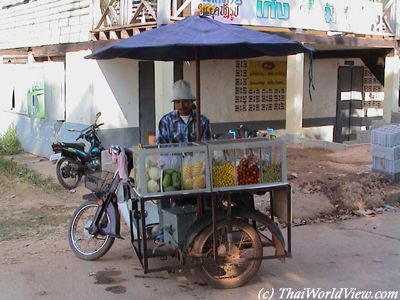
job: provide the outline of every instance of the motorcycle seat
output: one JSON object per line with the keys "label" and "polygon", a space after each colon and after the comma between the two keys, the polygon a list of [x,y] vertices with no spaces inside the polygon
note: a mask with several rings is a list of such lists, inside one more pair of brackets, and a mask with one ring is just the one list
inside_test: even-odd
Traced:
{"label": "motorcycle seat", "polygon": [[85,145],[84,143],[62,143],[62,144],[64,147],[68,147],[78,149],[84,151]]}

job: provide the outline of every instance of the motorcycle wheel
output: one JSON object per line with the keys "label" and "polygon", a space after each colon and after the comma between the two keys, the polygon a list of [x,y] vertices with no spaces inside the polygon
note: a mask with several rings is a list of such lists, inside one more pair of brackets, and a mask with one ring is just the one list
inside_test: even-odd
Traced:
{"label": "motorcycle wheel", "polygon": [[245,222],[238,220],[232,220],[232,242],[231,251],[228,250],[227,223],[224,221],[217,222],[216,233],[217,260],[216,265],[213,261],[213,238],[211,225],[203,230],[196,238],[193,245],[193,254],[200,259],[199,266],[193,268],[194,275],[199,277],[212,287],[223,289],[234,288],[242,286],[255,276],[259,269],[261,264],[261,259],[254,259],[263,255],[263,250],[260,238],[256,230],[251,226]]}
{"label": "motorcycle wheel", "polygon": [[[68,235],[68,240],[70,247],[76,256],[77,255],[80,259],[87,260],[97,260],[108,252],[114,242],[115,238],[108,235],[100,235],[102,234],[91,235],[88,231],[89,226],[91,225],[99,205],[95,202],[91,201],[81,205],[75,212],[69,226]],[[105,213],[103,224],[106,225],[110,220],[109,216]]]}
{"label": "motorcycle wheel", "polygon": [[75,188],[79,183],[82,177],[82,175],[79,171],[80,166],[78,162],[68,157],[62,157],[57,163],[56,170],[57,178],[61,185],[67,189],[69,190]]}

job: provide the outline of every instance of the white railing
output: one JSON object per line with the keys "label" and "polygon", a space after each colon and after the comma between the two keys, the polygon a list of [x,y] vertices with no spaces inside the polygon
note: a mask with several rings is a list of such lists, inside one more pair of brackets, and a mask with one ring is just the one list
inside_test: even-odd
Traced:
{"label": "white railing", "polygon": [[399,1],[397,0],[382,0],[383,8],[383,24],[385,28],[385,32],[391,34],[395,35],[396,37],[400,37],[400,27],[398,23],[400,21],[397,16],[400,11],[399,7],[398,9]]}
{"label": "white railing", "polygon": [[192,0],[172,0],[172,4],[171,17],[173,19],[177,19],[185,17],[190,15],[191,14],[191,10]]}
{"label": "white railing", "polygon": [[94,16],[93,21],[93,28],[95,29],[118,27],[136,24],[143,24],[156,21],[157,17],[157,0],[94,0],[93,5]]}

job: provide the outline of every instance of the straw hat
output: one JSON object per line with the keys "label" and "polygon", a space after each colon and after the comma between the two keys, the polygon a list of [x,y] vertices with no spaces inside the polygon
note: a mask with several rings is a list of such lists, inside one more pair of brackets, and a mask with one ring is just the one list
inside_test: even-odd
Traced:
{"label": "straw hat", "polygon": [[188,82],[184,80],[179,80],[174,83],[172,89],[172,94],[171,101],[182,100],[195,100],[195,97],[192,92],[189,82]]}

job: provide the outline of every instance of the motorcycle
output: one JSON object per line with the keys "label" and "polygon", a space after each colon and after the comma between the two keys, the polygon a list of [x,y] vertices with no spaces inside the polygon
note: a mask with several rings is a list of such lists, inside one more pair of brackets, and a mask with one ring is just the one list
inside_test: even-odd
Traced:
{"label": "motorcycle", "polygon": [[[115,238],[122,238],[120,235],[120,215],[118,211],[115,192],[118,188],[119,182],[118,173],[111,177],[105,172],[96,180],[88,179],[98,187],[91,188],[87,184],[88,189],[92,189],[93,193],[82,196],[86,202],[79,207],[75,212],[69,226],[68,235],[68,241],[71,249],[78,257],[84,260],[95,260],[107,253],[114,243]],[[91,244],[89,241],[93,241]]]}
{"label": "motorcycle", "polygon": [[52,148],[55,154],[50,157],[50,161],[55,164],[57,162],[56,170],[57,178],[62,186],[69,190],[75,188],[80,183],[82,176],[91,173],[101,170],[101,151],[104,150],[97,135],[97,129],[105,123],[96,124],[102,113],[98,112],[95,119],[94,123],[81,131],[73,129],[67,129],[71,132],[79,132],[80,134],[75,140],[84,139],[90,143],[90,147],[87,153],[85,150],[85,143],[70,143],[58,142],[52,144]]}
{"label": "motorcycle", "polygon": [[[91,193],[84,195],[82,199],[86,200],[74,213],[69,226],[68,235],[68,241],[71,249],[78,257],[84,260],[94,260],[98,259],[108,252],[112,246],[116,238],[123,239],[120,233],[120,223],[121,216],[119,211],[120,209],[126,224],[130,226],[127,207],[125,202],[127,198],[130,198],[129,191],[134,187],[133,179],[129,178],[121,186],[120,169],[114,173],[104,171],[88,174],[85,179],[85,187],[91,191]],[[128,149],[124,149],[126,154],[128,175],[133,167],[133,163],[132,152]],[[131,207],[137,205],[137,201],[133,202],[129,200]]]}

